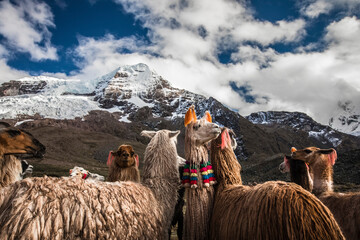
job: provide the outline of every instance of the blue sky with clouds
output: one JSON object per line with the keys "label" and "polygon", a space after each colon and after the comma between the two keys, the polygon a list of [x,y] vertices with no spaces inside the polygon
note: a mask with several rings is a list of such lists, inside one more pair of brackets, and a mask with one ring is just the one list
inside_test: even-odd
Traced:
{"label": "blue sky with clouds", "polygon": [[145,63],[177,87],[182,88],[208,96],[212,96],[244,115],[261,110],[274,110],[303,111],[325,124],[337,110],[340,103],[351,102],[355,107],[360,105],[360,10],[360,0],[211,0],[53,0],[49,1],[31,0],[1,0],[0,5],[0,82],[29,75],[47,75],[65,78],[76,78],[86,81],[110,72],[120,65],[129,65],[141,62]]}

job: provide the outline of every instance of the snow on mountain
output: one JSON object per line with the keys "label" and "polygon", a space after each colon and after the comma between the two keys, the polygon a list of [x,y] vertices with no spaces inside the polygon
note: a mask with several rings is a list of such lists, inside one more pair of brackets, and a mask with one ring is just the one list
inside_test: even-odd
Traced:
{"label": "snow on mountain", "polygon": [[342,138],[340,134],[329,126],[322,125],[313,120],[313,119],[304,113],[296,112],[284,112],[270,111],[268,112],[261,112],[253,113],[246,117],[249,121],[255,124],[268,125],[276,125],[280,127],[286,128],[291,128],[297,130],[301,130],[307,132],[310,138],[314,138],[320,141],[324,144],[330,143],[332,146],[336,147],[341,144],[342,140],[340,139]]}
{"label": "snow on mountain", "polygon": [[350,102],[344,102],[346,103],[339,102],[337,111],[334,113],[334,117],[330,118],[329,122],[329,126],[339,131],[357,136],[360,136],[360,106],[354,104]]}
{"label": "snow on mountain", "polygon": [[115,71],[108,75],[100,78],[95,90],[95,96],[94,100],[98,102],[101,107],[112,111],[117,110],[122,112],[125,114],[129,114],[143,107],[150,107],[154,116],[168,117],[168,118],[185,116],[184,115],[188,107],[193,103],[206,100],[205,97],[192,93],[182,89],[173,88],[168,81],[164,79],[155,72],[150,70],[147,65],[141,63],[136,65],[120,67]]}
{"label": "snow on mountain", "polygon": [[82,84],[79,80],[68,80],[42,76],[36,77],[28,77],[2,84],[0,88],[0,103],[1,107],[0,112],[0,118],[17,118],[18,116],[27,115],[31,116],[37,114],[47,118],[64,119],[72,119],[86,115],[90,111],[100,109],[97,103],[91,100],[91,97],[87,96],[77,96],[72,94],[78,94],[82,92],[81,88]]}
{"label": "snow on mountain", "polygon": [[147,65],[141,63],[131,66],[126,66],[120,67],[105,75],[86,82],[78,80],[68,79],[60,79],[52,77],[41,76],[24,78],[14,81],[6,82],[0,86],[0,118],[15,118],[19,116],[39,114],[41,117],[60,119],[72,119],[85,116],[89,111],[96,110],[106,110],[110,112],[119,112],[122,121],[130,121],[126,118],[139,109],[145,107],[151,108],[153,115],[170,118],[179,117],[183,117],[187,109],[191,104],[206,101],[205,97],[180,89],[173,88],[169,83],[156,73],[150,70]]}

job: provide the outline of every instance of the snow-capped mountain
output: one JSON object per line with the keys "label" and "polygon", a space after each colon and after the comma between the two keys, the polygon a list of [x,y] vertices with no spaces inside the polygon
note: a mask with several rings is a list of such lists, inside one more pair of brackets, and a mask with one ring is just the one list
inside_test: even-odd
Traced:
{"label": "snow-capped mountain", "polygon": [[336,148],[341,142],[342,137],[340,133],[331,128],[331,127],[319,124],[310,117],[304,113],[296,112],[289,112],[269,111],[267,112],[261,112],[253,113],[246,117],[249,121],[255,124],[266,125],[275,125],[279,127],[283,127],[290,128],[297,130],[301,130],[308,133],[309,138],[314,138],[321,141],[324,144],[330,144]]}
{"label": "snow-capped mountain", "polygon": [[349,102],[344,102],[346,103],[339,102],[337,111],[334,113],[334,117],[330,118],[329,122],[329,126],[339,131],[357,136],[360,136],[360,106],[358,105],[354,105],[353,103]]}
{"label": "snow-capped mountain", "polygon": [[150,107],[154,116],[160,117],[166,117],[170,118],[175,117],[182,117],[191,104],[206,101],[206,98],[200,95],[195,94],[182,89],[173,88],[170,83],[154,72],[150,70],[148,66],[144,64],[138,64],[133,66],[127,66],[121,67],[108,76],[100,78],[95,90],[95,95],[94,100],[98,102],[100,107],[107,109],[110,111],[121,111],[126,115],[125,118],[131,113],[142,107]]}
{"label": "snow-capped mountain", "polygon": [[21,115],[27,115],[31,116],[37,114],[47,118],[64,119],[73,119],[76,117],[83,117],[93,110],[106,110],[110,112],[119,112],[123,121],[128,121],[127,116],[142,107],[150,107],[154,115],[171,118],[184,116],[187,108],[193,104],[206,101],[205,97],[180,89],[173,88],[167,81],[153,71],[151,71],[147,65],[141,63],[136,65],[120,67],[112,72],[96,79],[91,82],[82,82],[79,80],[68,80],[42,76],[36,77],[28,77],[5,83],[0,87],[0,118],[15,118]]}
{"label": "snow-capped mountain", "polygon": [[[75,120],[77,126],[81,120],[94,119],[101,112],[105,112],[115,121],[155,129],[163,127],[173,127],[177,129],[183,129],[183,118],[187,110],[191,105],[195,105],[196,114],[200,117],[209,109],[215,123],[233,129],[237,136],[238,147],[235,152],[240,159],[245,159],[271,156],[280,152],[286,152],[296,143],[300,146],[316,145],[322,147],[339,147],[348,150],[358,145],[356,141],[345,134],[340,133],[327,126],[320,125],[304,114],[298,113],[256,113],[249,116],[248,120],[228,108],[212,97],[208,98],[185,90],[172,87],[170,83],[144,64],[140,64],[130,66],[122,66],[103,76],[86,82],[74,79],[61,79],[41,76],[24,78],[18,80],[5,83],[0,86],[0,119],[17,119],[18,125],[26,121],[31,121],[36,114],[36,119],[61,119]],[[257,126],[263,124],[287,125],[287,129],[282,131],[265,131]],[[168,125],[160,125],[168,121]],[[95,116],[93,110],[98,110]],[[350,139],[344,143],[344,139]]]}

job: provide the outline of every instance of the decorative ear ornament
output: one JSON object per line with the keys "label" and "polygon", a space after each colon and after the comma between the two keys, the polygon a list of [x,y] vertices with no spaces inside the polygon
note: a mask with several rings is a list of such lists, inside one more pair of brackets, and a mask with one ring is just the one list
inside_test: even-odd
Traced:
{"label": "decorative ear ornament", "polygon": [[185,126],[186,127],[189,123],[194,122],[197,120],[196,114],[194,108],[195,108],[193,104],[188,110],[185,116],[184,124]]}
{"label": "decorative ear ornament", "polygon": [[208,122],[212,122],[212,118],[209,112],[207,110],[205,113],[205,118]]}
{"label": "decorative ear ornament", "polygon": [[107,159],[107,166],[109,166],[113,163],[111,162],[116,158],[111,154],[114,152],[110,151]]}
{"label": "decorative ear ornament", "polygon": [[296,151],[298,150],[294,147],[291,148],[291,153],[295,152]]}
{"label": "decorative ear ornament", "polygon": [[228,146],[231,146],[231,141],[229,133],[227,129],[225,129],[221,134],[221,144],[220,146],[222,150]]}
{"label": "decorative ear ornament", "polygon": [[139,167],[139,158],[137,154],[135,154],[136,166]]}

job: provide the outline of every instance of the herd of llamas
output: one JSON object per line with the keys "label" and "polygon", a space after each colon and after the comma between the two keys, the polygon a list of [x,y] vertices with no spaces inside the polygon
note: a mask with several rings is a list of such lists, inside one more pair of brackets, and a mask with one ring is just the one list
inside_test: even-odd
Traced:
{"label": "herd of llamas", "polygon": [[123,144],[115,151],[110,151],[107,161],[109,171],[107,179],[102,176],[77,166],[70,170],[69,177],[31,177],[32,167],[24,160],[19,159],[19,156],[43,157],[46,147],[28,132],[0,122],[0,239],[169,239],[172,226],[177,225],[177,239],[201,240],[213,239],[360,239],[360,193],[335,193],[332,189],[332,167],[335,163],[337,157],[335,149],[322,149],[311,147],[298,150],[292,147],[290,155],[285,155],[283,163],[279,166],[280,172],[290,172],[291,182],[271,181],[253,186],[242,185],[241,166],[234,153],[236,146],[235,134],[231,130],[213,123],[209,113],[198,119],[195,112],[195,107],[191,106],[185,115],[185,159],[178,156],[176,147],[179,131],[162,130],[141,132],[142,136],[149,138],[149,142],[145,150],[141,175],[139,169],[139,158],[132,146]]}

